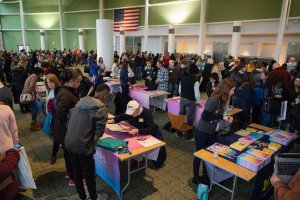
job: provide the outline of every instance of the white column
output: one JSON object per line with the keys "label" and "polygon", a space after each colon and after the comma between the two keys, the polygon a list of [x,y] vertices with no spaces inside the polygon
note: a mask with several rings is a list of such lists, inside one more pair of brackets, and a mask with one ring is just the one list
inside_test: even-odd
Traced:
{"label": "white column", "polygon": [[175,52],[175,26],[173,25],[169,25],[169,29],[168,40],[168,51],[170,54]]}
{"label": "white column", "polygon": [[144,28],[144,46],[143,44],[144,49],[143,50],[144,52],[147,51],[148,47],[148,32],[149,30],[148,25],[149,9],[149,0],[145,0],[145,13]]}
{"label": "white column", "polygon": [[79,50],[85,51],[84,38],[84,30],[82,29],[78,29],[79,33],[78,31],[79,35]]}
{"label": "white column", "polygon": [[62,14],[63,16],[62,11],[62,0],[58,0],[59,10],[59,14],[60,30],[60,34],[61,50],[65,49],[64,48],[64,38],[63,29],[63,25]]}
{"label": "white column", "polygon": [[282,0],[281,14],[280,17],[279,27],[277,36],[276,45],[274,60],[279,61],[280,57],[281,47],[282,47],[282,43],[284,32],[285,26],[287,15],[288,6],[290,1],[291,0]]}
{"label": "white column", "polygon": [[159,53],[163,54],[164,52],[164,38],[165,37],[161,36],[159,38]]}
{"label": "white column", "polygon": [[23,4],[23,0],[19,0],[20,17],[21,24],[22,36],[23,47],[25,51],[27,51],[26,46],[25,31],[24,23],[24,19]]}
{"label": "white column", "polygon": [[104,62],[105,65],[110,67],[113,63],[113,20],[105,19],[97,19],[96,22],[96,30],[97,50],[97,60],[101,57],[103,58]]}
{"label": "white column", "polygon": [[205,21],[206,15],[206,4],[207,0],[201,0],[201,4],[200,19],[200,27],[199,36],[199,40],[198,55],[199,55],[203,58],[204,58],[205,50],[205,46],[206,30],[206,25]]}
{"label": "white column", "polygon": [[126,41],[125,34],[125,29],[124,27],[120,27],[120,36],[119,40],[120,44],[120,51],[119,53],[120,55],[126,51],[125,46],[125,39]]}
{"label": "white column", "polygon": [[237,58],[239,55],[239,51],[241,35],[241,23],[242,25],[241,21],[234,21],[233,24],[232,42],[231,45],[231,55],[235,58]]}
{"label": "white column", "polygon": [[99,0],[99,18],[102,19],[104,18],[104,11],[103,0]]}
{"label": "white column", "polygon": [[41,46],[41,50],[45,50],[46,49],[45,45],[46,47],[45,38],[45,31],[44,30],[40,30],[40,36]]}

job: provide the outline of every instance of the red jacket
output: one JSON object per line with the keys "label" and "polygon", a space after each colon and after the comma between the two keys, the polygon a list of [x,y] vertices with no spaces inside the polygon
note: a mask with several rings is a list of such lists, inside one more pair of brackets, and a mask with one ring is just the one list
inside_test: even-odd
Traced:
{"label": "red jacket", "polygon": [[279,67],[275,69],[270,73],[270,76],[276,76],[280,75],[284,77],[285,81],[285,83],[284,88],[287,89],[288,89],[291,82],[291,74],[286,70],[281,67]]}
{"label": "red jacket", "polygon": [[1,199],[10,200],[14,200],[16,197],[19,191],[19,185],[17,180],[15,176],[14,175],[13,170],[17,167],[19,160],[19,153],[16,151],[12,150],[8,150],[6,153],[5,158],[1,161],[0,162],[0,183],[1,183],[7,178],[10,176],[12,176],[12,183],[0,191],[0,195]]}

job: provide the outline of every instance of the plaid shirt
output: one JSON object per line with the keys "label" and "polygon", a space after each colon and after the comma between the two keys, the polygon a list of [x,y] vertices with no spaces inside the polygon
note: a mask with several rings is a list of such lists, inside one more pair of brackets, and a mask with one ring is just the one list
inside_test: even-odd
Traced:
{"label": "plaid shirt", "polygon": [[168,71],[167,69],[163,67],[162,69],[158,70],[157,77],[157,78],[159,81],[158,87],[157,89],[159,90],[168,91],[168,82],[169,78],[168,75]]}

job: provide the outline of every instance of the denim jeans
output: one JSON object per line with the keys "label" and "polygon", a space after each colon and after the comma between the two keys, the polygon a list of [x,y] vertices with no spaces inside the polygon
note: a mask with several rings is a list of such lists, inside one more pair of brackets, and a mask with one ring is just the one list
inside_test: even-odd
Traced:
{"label": "denim jeans", "polygon": [[178,83],[170,82],[168,84],[168,92],[171,93],[171,96],[176,95],[174,96],[178,96]]}
{"label": "denim jeans", "polygon": [[277,115],[264,112],[261,112],[261,120],[260,124],[265,126],[270,127],[272,126],[277,117]]}
{"label": "denim jeans", "polygon": [[186,124],[190,125],[194,125],[193,124],[196,108],[196,106],[195,101],[194,101],[184,98],[181,97],[180,100],[180,115],[185,115],[187,120],[186,119]]}
{"label": "denim jeans", "polygon": [[[205,133],[197,129],[195,129],[195,137],[196,151],[200,150],[201,149],[205,148],[213,144],[216,140],[216,133],[210,133],[212,134]],[[199,172],[201,159],[194,157],[193,164],[193,170],[194,178],[198,178],[199,176]],[[208,175],[207,174],[207,173],[204,166],[205,166],[203,163],[203,171],[202,176]]]}
{"label": "denim jeans", "polygon": [[141,66],[136,66],[136,78],[137,80],[141,80],[142,79],[142,75],[143,67]]}
{"label": "denim jeans", "polygon": [[32,121],[36,121],[38,110],[38,101],[36,97],[35,100],[30,103],[30,108],[32,117]]}

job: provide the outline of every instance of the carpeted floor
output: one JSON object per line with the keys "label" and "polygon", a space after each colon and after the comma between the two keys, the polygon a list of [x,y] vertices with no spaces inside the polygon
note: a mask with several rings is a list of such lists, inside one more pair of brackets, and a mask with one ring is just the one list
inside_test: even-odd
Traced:
{"label": "carpeted floor", "polygon": [[[164,130],[164,137],[167,144],[167,149],[168,157],[164,166],[158,170],[151,167],[148,171],[150,176],[154,178],[153,184],[143,171],[132,175],[132,181],[129,187],[124,194],[124,199],[129,200],[137,200],[141,199],[154,200],[188,200],[197,199],[196,188],[191,182],[192,172],[192,167],[194,148],[194,142],[185,140],[181,138],[176,137],[174,133],[169,133]],[[66,199],[79,199],[77,195],[75,187],[70,187],[64,177],[65,170],[62,150],[59,151],[58,162],[54,165],[49,164],[52,146],[52,139],[41,132],[31,132],[29,128],[31,116],[30,113],[26,114],[21,114],[17,106],[15,106],[15,113],[19,130],[20,141],[25,147],[31,165],[34,178],[38,188],[37,190],[23,190],[18,198],[22,200],[35,199],[59,200]],[[254,180],[248,182],[238,179],[238,185],[236,193],[236,199],[249,199],[251,190],[254,184]],[[209,199],[223,200],[224,199],[230,199],[230,194],[217,186],[214,186],[212,191],[209,195]],[[108,199],[118,199],[114,192],[101,178],[97,177],[97,190],[108,193]],[[155,122],[162,127],[168,120],[167,113],[163,111],[158,110],[154,115]],[[127,174],[123,172],[126,170],[126,163],[121,163],[121,181],[123,185],[126,182]],[[232,183],[232,179],[224,181],[226,186],[230,187]],[[113,114],[114,106],[110,101],[109,106],[109,111]],[[294,150],[299,152],[299,146],[298,149]]]}

